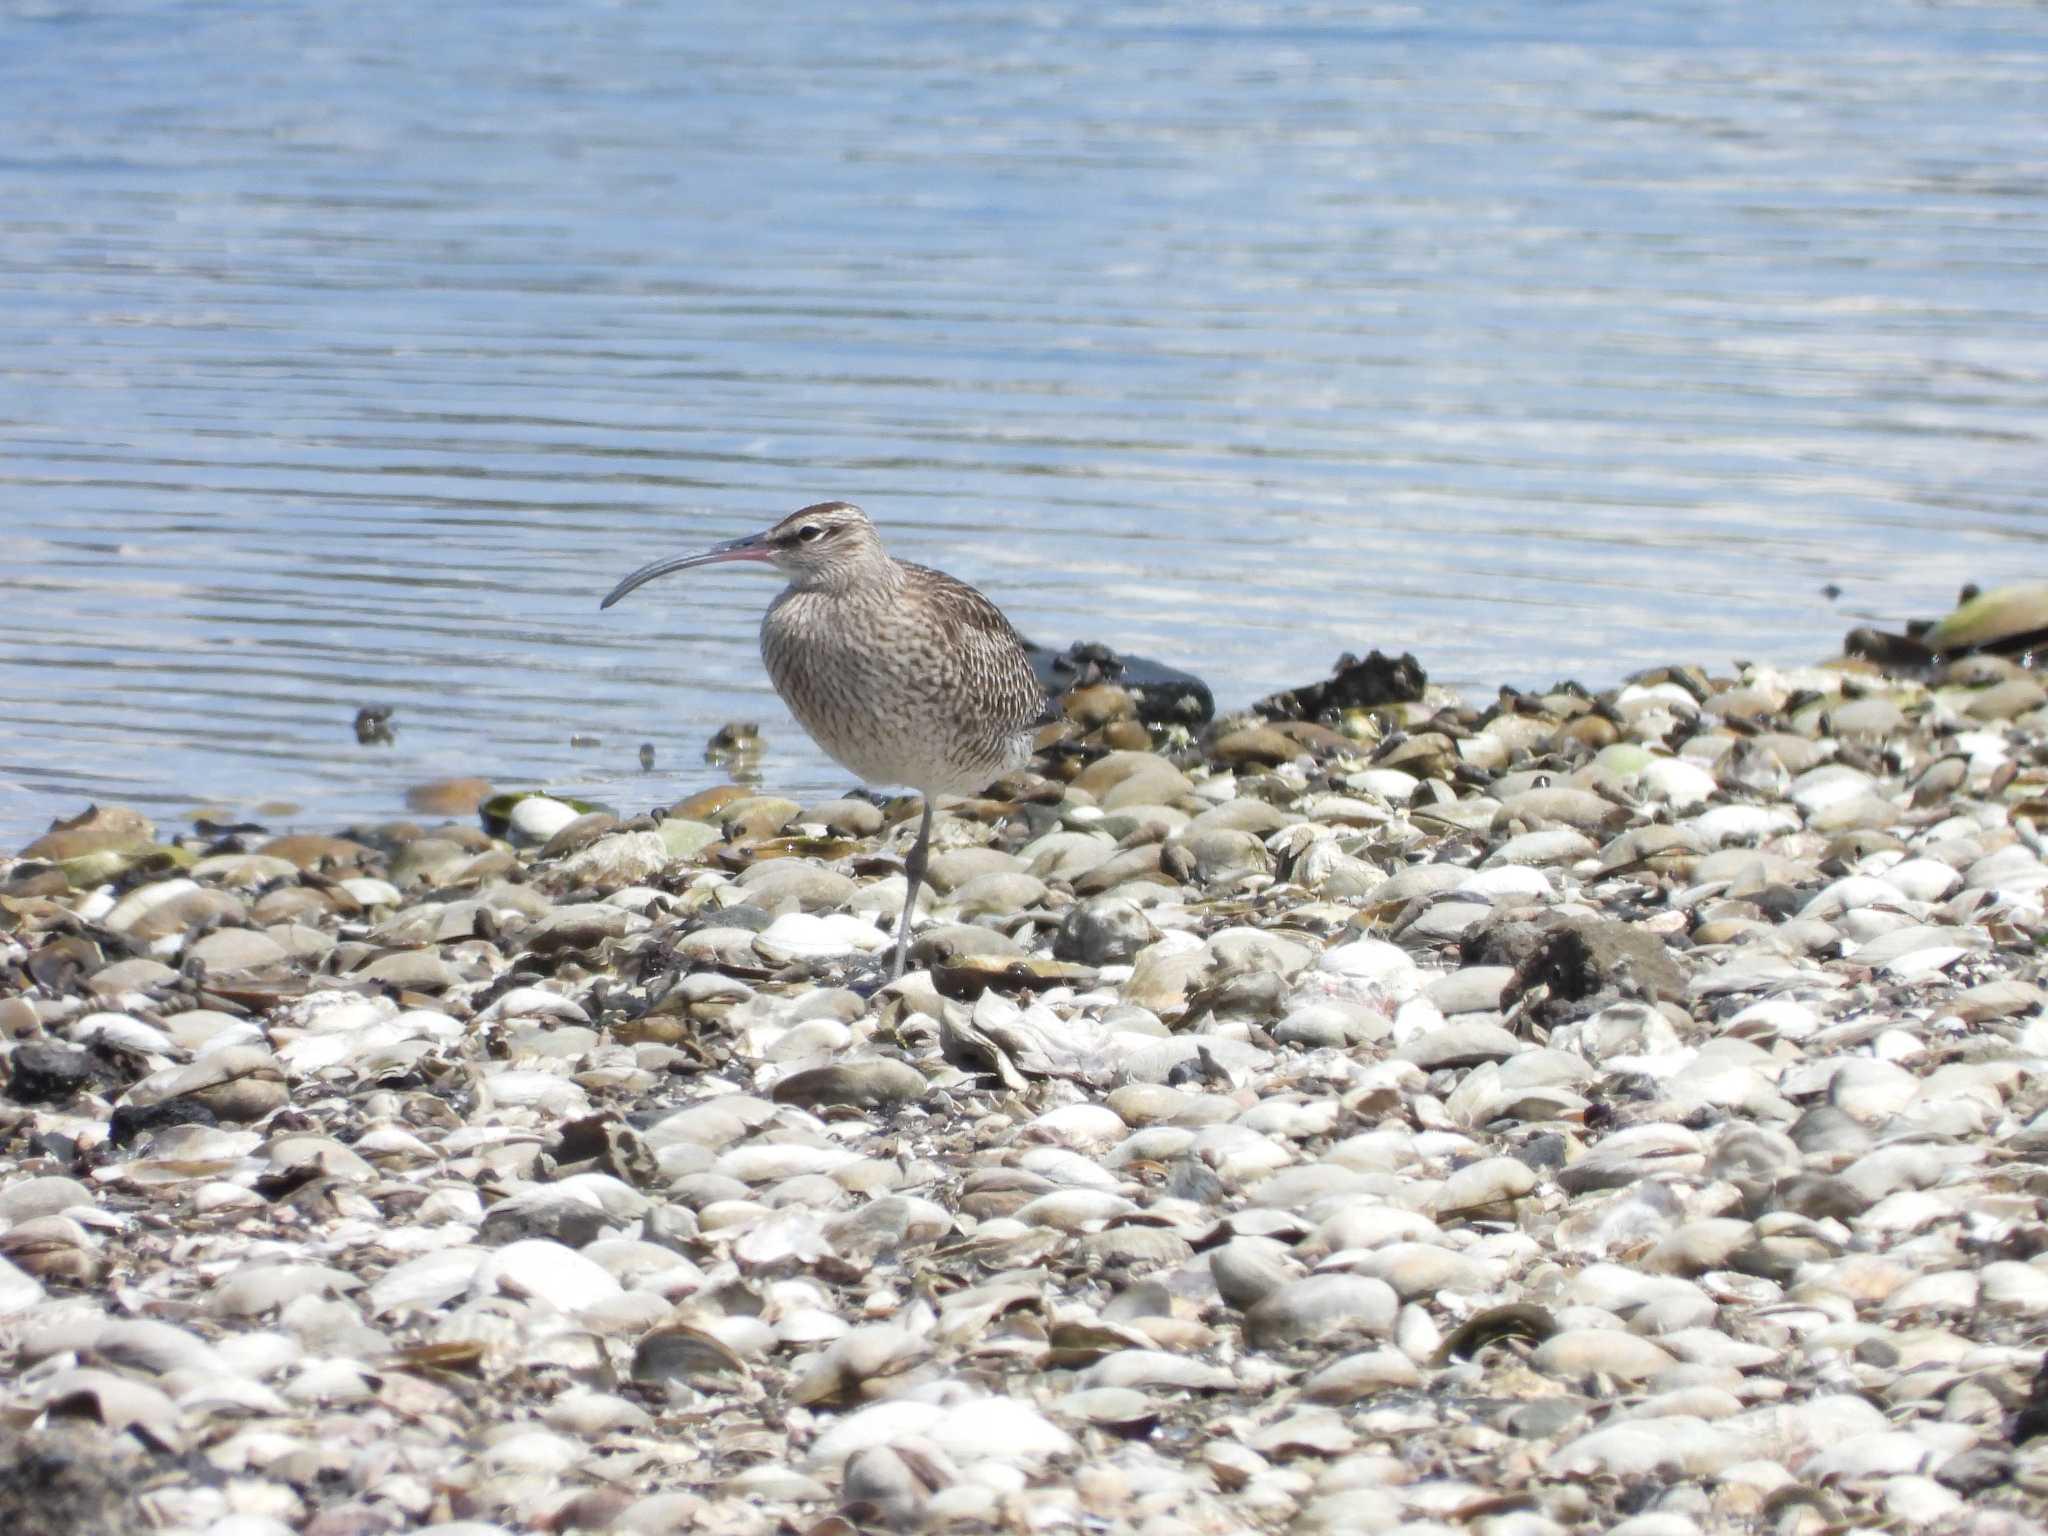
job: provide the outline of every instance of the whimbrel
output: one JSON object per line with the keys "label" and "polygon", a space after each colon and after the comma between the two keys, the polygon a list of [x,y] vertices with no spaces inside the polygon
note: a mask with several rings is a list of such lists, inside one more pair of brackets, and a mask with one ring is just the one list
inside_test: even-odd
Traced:
{"label": "whimbrel", "polygon": [[606,609],[646,582],[680,570],[721,562],[756,561],[773,564],[790,582],[769,606],[760,629],[760,649],[774,686],[801,725],[825,753],[869,785],[914,788],[924,800],[919,832],[906,865],[907,887],[890,977],[902,976],[917,895],[928,864],[935,800],[940,793],[972,793],[1030,760],[1030,734],[1045,704],[1021,639],[997,607],[977,590],[939,571],[891,558],[866,513],[847,502],[826,502],[801,509],[766,530],[694,554],[655,561],[624,578],[599,605]]}

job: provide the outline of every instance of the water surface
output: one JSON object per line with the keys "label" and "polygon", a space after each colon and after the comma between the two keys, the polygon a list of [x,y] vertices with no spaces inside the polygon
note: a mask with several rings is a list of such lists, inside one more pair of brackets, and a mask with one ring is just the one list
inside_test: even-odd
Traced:
{"label": "water surface", "polygon": [[[0,847],[97,798],[175,818],[206,802],[316,827],[398,813],[405,784],[452,772],[583,789],[634,810],[708,781],[697,749],[725,719],[762,720],[770,784],[803,797],[844,787],[768,693],[752,637],[773,582],[739,567],[680,575],[601,615],[596,599],[646,558],[735,535],[825,496],[861,501],[899,552],[983,585],[1034,638],[1097,638],[1199,671],[1228,705],[1321,675],[1341,650],[1413,649],[1433,676],[1475,693],[1575,676],[1598,685],[1664,660],[1802,662],[1832,653],[1847,627],[1942,612],[1960,583],[2042,575],[2048,406],[2048,15],[2037,6],[1903,3],[1367,6],[1325,4],[705,5],[49,3],[0,15],[0,595]],[[365,702],[395,706],[396,746],[358,747],[349,721]]]}

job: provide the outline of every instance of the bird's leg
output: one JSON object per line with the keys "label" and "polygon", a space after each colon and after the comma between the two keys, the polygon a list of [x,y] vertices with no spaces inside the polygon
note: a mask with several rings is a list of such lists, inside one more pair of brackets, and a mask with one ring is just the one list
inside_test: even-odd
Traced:
{"label": "bird's leg", "polygon": [[900,920],[890,980],[899,980],[905,969],[909,937],[917,897],[928,863],[935,805],[934,797],[926,794],[919,832],[905,865],[906,883],[905,900]]}

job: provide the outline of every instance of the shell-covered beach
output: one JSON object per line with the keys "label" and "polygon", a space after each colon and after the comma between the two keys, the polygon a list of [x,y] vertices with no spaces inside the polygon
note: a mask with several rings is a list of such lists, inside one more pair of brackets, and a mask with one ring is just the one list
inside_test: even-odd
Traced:
{"label": "shell-covered beach", "polygon": [[1114,681],[1074,690],[1029,770],[943,810],[909,976],[880,986],[916,802],[790,801],[716,773],[656,814],[576,806],[479,782],[423,786],[404,818],[315,834],[164,824],[100,805],[0,863],[0,1407],[0,1503],[16,1531],[303,1533],[1045,1531],[1382,1533],[2033,1532],[2048,1509],[2048,1082],[2043,960],[2048,693],[2014,660],[1977,654],[1908,673],[1874,665],[1661,669],[1616,686],[1158,724]]}

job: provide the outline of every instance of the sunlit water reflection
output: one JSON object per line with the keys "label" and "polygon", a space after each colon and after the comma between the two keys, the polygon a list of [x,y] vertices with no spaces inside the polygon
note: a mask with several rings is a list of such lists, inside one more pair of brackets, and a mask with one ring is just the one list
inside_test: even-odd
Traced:
{"label": "sunlit water reflection", "polygon": [[[600,616],[596,598],[645,558],[735,534],[826,495],[867,505],[899,552],[982,584],[1037,639],[1096,638],[1197,670],[1227,705],[1320,675],[1340,650],[1413,649],[1434,677],[1480,692],[1574,675],[1599,684],[1660,660],[1817,659],[1853,624],[1940,612],[1961,582],[2040,574],[2048,383],[2047,14],[2026,5],[1087,5],[750,7],[399,6],[44,4],[0,19],[0,448],[0,722],[0,847],[96,797],[172,817],[200,803],[296,802],[310,825],[398,814],[404,784],[452,772],[583,789],[636,809],[706,781],[697,748],[727,718],[763,720],[769,782],[800,797],[843,786],[767,693],[752,635],[773,583],[741,570],[691,572]],[[350,717],[367,701],[396,706],[396,747],[357,747]]]}

